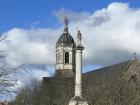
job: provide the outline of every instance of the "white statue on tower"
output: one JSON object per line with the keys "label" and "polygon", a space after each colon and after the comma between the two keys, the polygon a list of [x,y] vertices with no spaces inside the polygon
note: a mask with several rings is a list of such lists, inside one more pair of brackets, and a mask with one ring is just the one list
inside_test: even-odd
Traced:
{"label": "white statue on tower", "polygon": [[80,31],[78,31],[77,38],[77,46],[82,46],[81,43],[82,37]]}

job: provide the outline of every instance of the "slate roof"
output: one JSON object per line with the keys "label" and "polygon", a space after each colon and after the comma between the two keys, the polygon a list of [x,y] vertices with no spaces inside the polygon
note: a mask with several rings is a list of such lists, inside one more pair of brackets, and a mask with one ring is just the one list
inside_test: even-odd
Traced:
{"label": "slate roof", "polygon": [[132,61],[133,60],[127,60],[129,61],[120,62],[122,63],[115,64],[111,66],[109,66],[102,68],[91,71],[83,74],[83,78],[89,78],[87,79],[92,78],[97,79],[103,77],[112,79],[116,78],[116,77],[121,75],[121,73],[123,73],[127,68]]}
{"label": "slate roof", "polygon": [[59,38],[56,44],[56,46],[75,46],[75,43],[73,37],[68,33],[70,32],[64,32]]}
{"label": "slate roof", "polygon": [[[94,70],[84,73],[83,74],[83,79],[94,79],[96,82],[96,80],[101,78],[102,77],[109,78],[107,79],[112,79],[116,78],[116,77],[121,75],[128,67],[132,62],[132,60],[128,60],[120,63],[105,67]],[[43,77],[43,80],[49,80],[56,79],[63,80],[64,78],[50,77]],[[67,79],[65,77],[65,80],[69,79],[71,78],[67,78]]]}

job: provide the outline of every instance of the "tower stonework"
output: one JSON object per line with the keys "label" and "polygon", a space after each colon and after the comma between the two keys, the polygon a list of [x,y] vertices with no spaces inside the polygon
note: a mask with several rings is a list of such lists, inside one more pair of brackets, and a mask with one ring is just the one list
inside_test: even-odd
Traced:
{"label": "tower stonework", "polygon": [[64,23],[65,21],[64,31],[60,37],[59,38],[56,44],[56,62],[55,69],[56,67],[55,76],[60,77],[71,77],[75,75],[75,54],[76,48],[75,43],[73,38],[69,33],[68,28],[67,24],[68,26],[68,21],[66,17],[65,19]]}

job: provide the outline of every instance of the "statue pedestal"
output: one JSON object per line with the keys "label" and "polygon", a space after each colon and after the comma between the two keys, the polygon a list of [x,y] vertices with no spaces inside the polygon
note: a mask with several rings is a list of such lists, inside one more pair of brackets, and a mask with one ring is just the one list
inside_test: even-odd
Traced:
{"label": "statue pedestal", "polygon": [[75,97],[73,98],[69,101],[69,105],[88,105],[87,99],[86,101],[83,97]]}

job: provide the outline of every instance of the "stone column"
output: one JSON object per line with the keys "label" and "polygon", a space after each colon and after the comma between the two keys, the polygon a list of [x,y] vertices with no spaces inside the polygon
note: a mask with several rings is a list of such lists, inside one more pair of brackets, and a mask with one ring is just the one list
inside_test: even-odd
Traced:
{"label": "stone column", "polygon": [[84,48],[81,43],[81,34],[79,30],[77,36],[76,52],[76,68],[75,83],[75,96],[69,101],[69,105],[88,105],[88,103],[86,99],[82,96],[82,52],[84,49]]}
{"label": "stone column", "polygon": [[76,53],[76,70],[75,83],[75,97],[82,97],[82,52],[84,48],[85,47],[80,46],[77,46]]}

